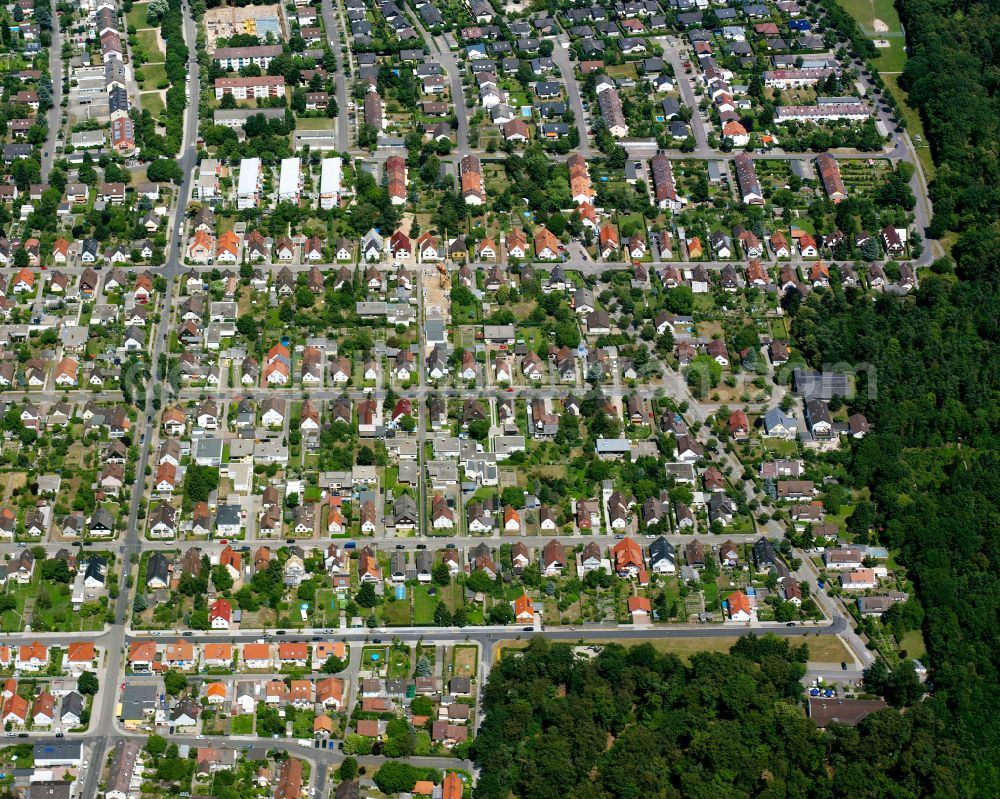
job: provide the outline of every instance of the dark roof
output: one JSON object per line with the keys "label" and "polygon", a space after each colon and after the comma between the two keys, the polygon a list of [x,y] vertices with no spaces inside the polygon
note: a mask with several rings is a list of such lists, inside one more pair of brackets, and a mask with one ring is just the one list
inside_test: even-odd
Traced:
{"label": "dark roof", "polygon": [[657,563],[665,559],[676,562],[676,551],[674,546],[661,535],[651,543],[649,547],[651,565]]}
{"label": "dark roof", "polygon": [[834,722],[849,726],[855,726],[871,714],[888,706],[881,700],[870,700],[817,697],[809,697],[809,715],[819,728],[824,728],[830,723]]}
{"label": "dark roof", "polygon": [[754,562],[758,568],[765,566],[770,566],[776,564],[778,559],[772,543],[769,539],[762,537],[753,545],[752,552]]}

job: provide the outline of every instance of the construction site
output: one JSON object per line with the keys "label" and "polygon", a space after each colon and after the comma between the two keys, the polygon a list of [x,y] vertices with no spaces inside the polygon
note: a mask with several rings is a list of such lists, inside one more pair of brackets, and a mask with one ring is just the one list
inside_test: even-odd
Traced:
{"label": "construction site", "polygon": [[235,35],[242,34],[256,36],[262,44],[269,41],[280,42],[287,38],[287,24],[284,19],[280,5],[267,5],[257,6],[252,5],[243,7],[234,7],[230,6],[206,9],[203,19],[206,31],[207,49],[212,52],[216,48],[218,40],[226,40]]}

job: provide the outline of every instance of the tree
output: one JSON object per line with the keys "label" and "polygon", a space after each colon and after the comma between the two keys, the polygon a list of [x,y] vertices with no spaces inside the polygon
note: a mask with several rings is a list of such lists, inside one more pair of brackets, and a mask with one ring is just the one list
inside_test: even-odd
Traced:
{"label": "tree", "polygon": [[184,496],[191,502],[207,501],[211,492],[218,488],[219,480],[219,470],[215,467],[192,464],[187,467],[184,477]]}
{"label": "tree", "polygon": [[144,748],[155,760],[160,757],[167,751],[168,742],[165,737],[153,734],[148,737]]}
{"label": "tree", "polygon": [[452,616],[444,602],[438,602],[435,608],[434,617],[434,623],[438,626],[450,626],[453,624],[453,620]]}
{"label": "tree", "polygon": [[439,563],[434,566],[434,569],[431,573],[431,581],[435,585],[444,586],[451,582],[451,572],[448,568],[448,565],[444,563]]}
{"label": "tree", "polygon": [[485,442],[489,434],[490,425],[488,421],[484,420],[474,420],[468,426],[468,431],[470,436],[474,439],[481,442]]}
{"label": "tree", "polygon": [[863,500],[857,503],[846,521],[847,530],[856,537],[867,536],[869,532],[876,524],[875,506],[869,501]]}
{"label": "tree", "polygon": [[389,721],[387,726],[383,752],[388,757],[408,757],[414,753],[416,737],[415,732],[408,719],[397,717]]}
{"label": "tree", "polygon": [[679,286],[667,289],[664,293],[663,298],[664,307],[668,312],[679,315],[691,315],[694,305],[694,295],[692,289],[687,286]]}
{"label": "tree", "polygon": [[165,692],[172,697],[176,697],[187,689],[187,678],[185,674],[174,669],[171,669],[164,673],[164,680]]}
{"label": "tree", "polygon": [[358,772],[358,762],[354,757],[348,756],[341,762],[340,769],[340,778],[344,781],[352,781]]}
{"label": "tree", "polygon": [[380,597],[376,594],[373,583],[368,582],[364,582],[354,598],[354,601],[360,606],[366,608],[370,608],[374,607],[380,603]]}
{"label": "tree", "polygon": [[205,608],[199,608],[192,611],[188,618],[188,624],[192,629],[201,630],[206,630],[210,628],[210,624],[208,616],[208,610]]}
{"label": "tree", "polygon": [[709,355],[698,355],[691,362],[685,370],[686,380],[696,398],[704,396],[711,390],[718,386],[722,373],[722,366]]}
{"label": "tree", "polygon": [[97,676],[94,672],[84,671],[78,679],[77,690],[82,694],[86,696],[93,696],[99,691],[99,680]]}
{"label": "tree", "polygon": [[147,176],[150,181],[161,182],[173,182],[179,185],[184,177],[179,164],[175,161],[167,159],[157,159],[149,164],[147,168]]}
{"label": "tree", "polygon": [[511,624],[515,619],[513,611],[510,605],[505,601],[491,607],[488,613],[489,621],[493,624]]}
{"label": "tree", "polygon": [[258,335],[256,322],[253,316],[248,313],[239,317],[236,322],[236,328],[240,335],[251,341],[255,341]]}
{"label": "tree", "polygon": [[379,790],[388,795],[395,794],[406,791],[412,791],[421,773],[414,767],[406,763],[397,761],[391,761],[380,766],[374,778],[375,783]]}
{"label": "tree", "polygon": [[466,580],[465,584],[468,589],[477,593],[487,593],[491,591],[494,586],[494,580],[484,571],[478,570],[472,572]]}
{"label": "tree", "polygon": [[410,708],[411,712],[414,716],[431,716],[433,713],[433,704],[430,698],[426,696],[421,695],[416,697],[412,700]]}
{"label": "tree", "polygon": [[223,592],[228,591],[233,587],[233,579],[227,567],[221,564],[213,568],[211,575],[212,583],[217,591]]}
{"label": "tree", "polygon": [[430,677],[432,672],[430,661],[425,655],[421,655],[416,662],[414,674],[415,677]]}
{"label": "tree", "polygon": [[330,655],[320,668],[320,671],[326,674],[336,674],[342,672],[348,665],[345,661],[333,655]]}
{"label": "tree", "polygon": [[923,686],[918,677],[912,660],[907,659],[902,661],[891,671],[883,660],[876,660],[864,673],[864,682],[867,690],[880,695],[893,707],[900,708],[911,706],[919,700],[923,694]]}
{"label": "tree", "polygon": [[351,755],[355,754],[362,755],[368,755],[372,753],[373,745],[373,739],[368,737],[355,734],[350,734],[345,737],[343,748],[344,754]]}

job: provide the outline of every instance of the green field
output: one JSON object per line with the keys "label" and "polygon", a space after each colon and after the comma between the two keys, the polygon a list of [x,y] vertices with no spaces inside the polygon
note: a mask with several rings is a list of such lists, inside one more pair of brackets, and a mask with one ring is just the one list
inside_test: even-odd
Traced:
{"label": "green field", "polygon": [[389,652],[389,663],[386,675],[389,678],[405,678],[409,676],[410,668],[410,650],[408,646],[398,647],[393,646]]}
{"label": "green field", "polygon": [[136,28],[138,31],[149,26],[146,18],[148,2],[136,2],[126,16],[127,25]]}
{"label": "green field", "polygon": [[145,53],[149,62],[156,62],[163,61],[164,55],[160,47],[156,30],[153,29],[139,30],[136,35],[139,44]]}
{"label": "green field", "polygon": [[336,120],[328,117],[311,117],[309,118],[298,118],[296,121],[296,130],[330,130],[334,128]]}
{"label": "green field", "polygon": [[148,110],[153,117],[157,118],[165,108],[163,97],[159,91],[140,93],[140,104],[143,111]]}
{"label": "green field", "polygon": [[[738,641],[738,636],[728,637],[719,636],[711,638],[661,638],[639,639],[587,638],[587,643],[617,643],[627,647],[648,643],[660,652],[670,652],[679,656],[683,661],[688,662],[691,655],[701,652],[727,652]],[[810,662],[823,663],[851,662],[854,658],[838,636],[829,635],[803,637],[808,645]],[[508,651],[524,648],[528,642],[528,638],[514,639],[497,641],[494,651],[497,661]],[[800,643],[795,637],[790,641],[795,644]]]}
{"label": "green field", "polygon": [[478,651],[475,646],[464,646],[456,645],[453,652],[454,658],[454,676],[460,676],[475,677],[477,669]]}
{"label": "green field", "polygon": [[444,601],[450,612],[454,612],[459,607],[464,606],[464,590],[462,586],[453,581],[452,583],[439,589],[439,594],[442,601]]}
{"label": "green field", "polygon": [[253,733],[254,718],[253,714],[241,714],[232,718],[231,723],[231,735],[249,735]]}
{"label": "green field", "polygon": [[926,655],[926,648],[921,630],[917,629],[909,632],[905,634],[899,644],[899,650],[906,652],[909,657],[919,659],[923,659]]}
{"label": "green field", "polygon": [[438,596],[431,596],[428,594],[429,586],[421,585],[414,588],[413,599],[413,623],[416,625],[428,625],[433,623],[434,613],[438,600]]}
{"label": "green field", "polygon": [[905,49],[905,40],[901,37],[896,37],[888,40],[892,46],[888,48],[878,48],[878,58],[872,62],[878,69],[880,73],[897,73],[902,71],[908,59]]}
{"label": "green field", "polygon": [[140,68],[144,79],[140,86],[140,90],[147,91],[156,89],[159,83],[167,80],[165,68],[165,64],[161,63],[157,64],[145,64]]}
{"label": "green field", "polygon": [[386,624],[393,626],[406,626],[410,624],[410,615],[409,598],[404,599],[388,601],[382,606],[383,614],[383,619]]}
{"label": "green field", "polygon": [[932,179],[935,171],[930,149],[923,128],[921,119],[917,111],[907,104],[907,93],[899,86],[897,74],[883,74],[883,78],[886,88],[897,100],[911,140],[924,171],[925,176],[928,181]]}
{"label": "green field", "polygon": [[900,21],[892,0],[839,0],[839,4],[858,21],[864,32],[875,38],[882,34],[875,34],[874,27],[874,20],[879,19],[887,25],[890,33],[899,33],[901,29]]}

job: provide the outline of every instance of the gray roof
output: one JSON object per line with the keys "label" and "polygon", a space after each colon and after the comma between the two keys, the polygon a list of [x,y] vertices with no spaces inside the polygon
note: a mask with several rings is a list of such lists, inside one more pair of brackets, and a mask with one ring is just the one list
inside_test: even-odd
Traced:
{"label": "gray roof", "polygon": [[109,779],[105,792],[117,791],[126,794],[130,794],[130,784],[134,773],[135,765],[141,750],[140,744],[136,741],[122,739],[115,745],[113,759],[109,774]]}
{"label": "gray roof", "polygon": [[62,763],[69,764],[79,762],[82,756],[82,741],[54,740],[52,741],[37,741],[33,747],[33,757],[36,765],[41,761],[46,761],[50,763]]}
{"label": "gray roof", "polygon": [[654,565],[664,560],[668,561],[671,563],[676,563],[676,548],[668,541],[664,537],[660,536],[651,543],[649,547],[650,557],[650,564]]}
{"label": "gray roof", "polygon": [[222,526],[235,525],[240,524],[241,516],[241,506],[236,504],[225,504],[218,506],[216,513],[216,526]]}
{"label": "gray roof", "polygon": [[793,426],[797,427],[797,422],[795,418],[786,414],[778,407],[770,408],[765,414],[763,419],[765,430],[773,429],[778,426],[792,427]]}
{"label": "gray roof", "polygon": [[79,717],[84,708],[84,701],[82,695],[75,691],[71,691],[63,697],[60,707],[60,714],[72,713]]}

